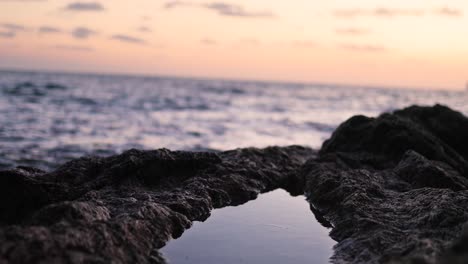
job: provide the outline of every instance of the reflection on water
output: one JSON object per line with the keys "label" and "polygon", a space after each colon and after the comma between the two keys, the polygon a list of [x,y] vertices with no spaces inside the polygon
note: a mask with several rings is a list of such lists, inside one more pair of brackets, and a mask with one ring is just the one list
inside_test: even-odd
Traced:
{"label": "reflection on water", "polygon": [[376,115],[382,112],[414,104],[426,104],[442,103],[468,114],[468,92],[398,90],[311,84],[295,84],[262,82],[146,77],[7,72],[0,72],[0,169],[21,165],[51,169],[64,162],[87,154],[109,155],[121,152],[129,148],[151,149],[164,148],[183,150],[201,150],[205,149],[224,150],[246,147],[264,147],[272,145],[282,146],[296,144],[318,148],[340,123],[355,114]]}
{"label": "reflection on water", "polygon": [[291,197],[285,190],[278,190],[258,196],[258,199],[237,207],[230,207],[214,210],[208,220],[202,223],[197,222],[178,239],[170,241],[161,251],[171,264],[187,263],[196,264],[216,264],[253,263],[257,264],[278,263],[298,264],[309,263],[327,263],[332,255],[332,248],[335,243],[328,235],[328,230],[319,224],[312,213],[307,202],[303,196]]}

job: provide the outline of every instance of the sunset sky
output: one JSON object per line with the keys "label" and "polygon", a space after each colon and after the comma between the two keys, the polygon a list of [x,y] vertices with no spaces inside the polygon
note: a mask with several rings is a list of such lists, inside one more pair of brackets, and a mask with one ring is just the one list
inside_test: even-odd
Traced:
{"label": "sunset sky", "polygon": [[432,88],[463,89],[468,79],[468,0],[393,0],[334,0],[322,1],[300,0],[238,0],[216,1],[106,0],[96,1],[36,0],[0,0],[0,68],[111,73],[125,73],[243,79],[274,80]]}

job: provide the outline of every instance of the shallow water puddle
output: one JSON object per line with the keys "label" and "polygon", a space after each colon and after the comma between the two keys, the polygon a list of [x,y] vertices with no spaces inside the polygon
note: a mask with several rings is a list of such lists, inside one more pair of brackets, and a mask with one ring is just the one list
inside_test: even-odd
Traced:
{"label": "shallow water puddle", "polygon": [[308,203],[303,196],[293,197],[283,190],[278,190],[260,195],[257,199],[237,207],[230,207],[214,210],[206,222],[195,222],[191,229],[187,230],[179,239],[170,241],[161,251],[171,264],[187,263],[196,264],[200,263],[209,264],[253,263],[257,264],[268,263],[285,263],[289,264],[300,263],[328,263],[332,253],[332,248],[335,243],[328,235],[328,230],[318,223],[310,209]]}

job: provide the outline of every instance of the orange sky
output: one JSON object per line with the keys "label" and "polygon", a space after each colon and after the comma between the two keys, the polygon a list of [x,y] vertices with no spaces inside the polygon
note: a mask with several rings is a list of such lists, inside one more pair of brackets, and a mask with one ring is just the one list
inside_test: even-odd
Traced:
{"label": "orange sky", "polygon": [[352,0],[348,1],[336,0],[321,1],[299,0],[290,1],[282,0],[182,1],[136,0],[67,1],[63,0],[0,0],[0,68],[9,68],[60,70],[66,71],[127,73],[251,79],[343,83],[349,84],[433,88],[463,89],[468,78],[468,12],[468,0],[415,0]]}

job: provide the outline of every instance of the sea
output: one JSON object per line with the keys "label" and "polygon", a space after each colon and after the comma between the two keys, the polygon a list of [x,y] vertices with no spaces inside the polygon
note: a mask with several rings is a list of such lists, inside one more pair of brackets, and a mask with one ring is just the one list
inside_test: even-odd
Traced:
{"label": "sea", "polygon": [[313,83],[290,83],[255,81],[220,80],[169,77],[84,74],[37,72],[0,71],[0,169],[7,169],[19,166],[31,166],[46,170],[52,170],[65,162],[85,155],[108,156],[133,148],[142,149],[168,148],[174,150],[203,151],[222,151],[236,148],[299,145],[317,148],[329,137],[339,124],[354,115],[374,116],[414,104],[423,105],[443,104],[468,115],[468,91],[433,90],[354,86]]}

